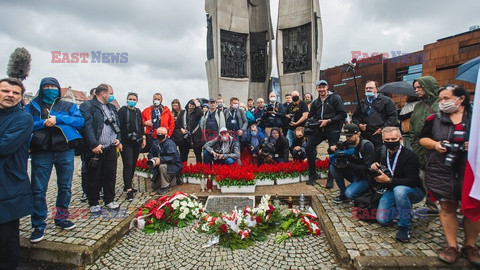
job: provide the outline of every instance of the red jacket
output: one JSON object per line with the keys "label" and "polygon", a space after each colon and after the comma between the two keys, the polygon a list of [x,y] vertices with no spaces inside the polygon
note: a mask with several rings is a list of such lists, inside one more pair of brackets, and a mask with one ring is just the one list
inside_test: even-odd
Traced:
{"label": "red jacket", "polygon": [[[174,119],[169,108],[167,106],[163,106],[163,110],[161,114],[160,125],[160,127],[164,127],[167,129],[168,133],[167,134],[169,138],[172,134],[174,130]],[[150,134],[152,127],[145,125],[145,121],[152,120],[152,115],[153,105],[152,105],[143,110],[142,115],[142,121],[145,127],[145,134]],[[157,135],[156,132],[153,132],[153,138],[156,138]]]}

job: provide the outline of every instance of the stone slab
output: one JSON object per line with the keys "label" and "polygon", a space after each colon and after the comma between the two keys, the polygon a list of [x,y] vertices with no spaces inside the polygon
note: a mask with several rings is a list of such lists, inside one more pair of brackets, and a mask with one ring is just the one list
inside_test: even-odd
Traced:
{"label": "stone slab", "polygon": [[255,196],[219,196],[213,195],[209,196],[205,205],[206,211],[211,212],[229,212],[235,209],[235,206],[239,210],[244,208],[245,206],[249,206],[253,208],[255,203]]}

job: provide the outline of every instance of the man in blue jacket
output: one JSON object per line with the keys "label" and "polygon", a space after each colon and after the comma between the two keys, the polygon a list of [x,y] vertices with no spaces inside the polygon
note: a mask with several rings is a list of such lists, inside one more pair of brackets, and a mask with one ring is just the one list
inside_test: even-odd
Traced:
{"label": "man in blue jacket", "polygon": [[27,172],[28,148],[28,143],[33,127],[33,122],[32,117],[21,108],[18,104],[22,98],[25,89],[21,81],[17,79],[8,78],[0,80],[0,169],[0,212],[0,269],[14,269],[17,267],[19,258],[19,219],[27,215],[31,214],[33,206],[33,200],[31,188]]}
{"label": "man in blue jacket", "polygon": [[26,106],[26,111],[32,115],[34,120],[34,129],[30,143],[31,157],[31,164],[32,188],[34,199],[34,210],[31,216],[33,230],[29,242],[36,243],[43,240],[45,231],[47,214],[46,193],[53,166],[55,166],[58,190],[55,209],[52,214],[56,226],[66,230],[72,230],[76,225],[68,220],[69,214],[68,209],[71,197],[71,188],[74,166],[74,149],[82,137],[78,131],[84,126],[84,119],[75,103],[61,100],[60,85],[56,78],[50,77],[45,77],[41,81],[37,97]]}

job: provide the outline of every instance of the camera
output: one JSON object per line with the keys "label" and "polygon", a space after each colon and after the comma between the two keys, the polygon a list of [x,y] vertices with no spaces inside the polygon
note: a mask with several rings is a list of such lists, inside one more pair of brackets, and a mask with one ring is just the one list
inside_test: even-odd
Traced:
{"label": "camera", "polygon": [[106,118],[105,123],[106,125],[110,125],[116,134],[120,133],[121,132],[120,129],[116,123],[117,122],[113,119]]}
{"label": "camera", "polygon": [[337,142],[336,146],[336,150],[334,154],[333,155],[332,161],[333,165],[337,168],[345,168],[348,166],[349,162],[348,157],[353,155],[355,151],[354,147],[346,149],[344,142]]}
{"label": "camera", "polygon": [[388,168],[385,166],[380,164],[379,167],[379,171],[375,170],[371,168],[368,168],[368,174],[372,177],[377,177],[381,175],[380,171],[382,172],[389,177],[392,177],[390,172]]}
{"label": "camera", "polygon": [[320,124],[320,122],[314,118],[308,118],[306,121],[305,125],[305,129],[304,132],[305,136],[312,136],[317,135]]}
{"label": "camera", "polygon": [[275,147],[273,143],[267,140],[269,139],[265,138],[264,142],[260,145],[259,149],[261,150],[261,155],[266,156],[270,155],[271,154],[273,155],[275,152]]}
{"label": "camera", "polygon": [[103,154],[93,154],[90,159],[89,164],[88,162],[88,167],[93,168],[97,168],[100,164],[100,159],[102,155]]}
{"label": "camera", "polygon": [[133,133],[128,133],[128,135],[127,135],[129,139],[133,141],[137,141],[138,140],[137,133],[135,132],[131,132]]}
{"label": "camera", "polygon": [[268,112],[270,112],[274,111],[274,105],[271,105],[269,104],[266,109],[267,109]]}
{"label": "camera", "polygon": [[445,148],[447,149],[447,153],[445,157],[444,164],[444,165],[448,167],[452,167],[456,162],[458,158],[458,156],[462,151],[463,153],[465,149],[463,144],[444,142],[440,144]]}
{"label": "camera", "polygon": [[147,162],[147,166],[151,169],[153,169],[155,165],[156,161],[153,157],[151,160],[150,158]]}

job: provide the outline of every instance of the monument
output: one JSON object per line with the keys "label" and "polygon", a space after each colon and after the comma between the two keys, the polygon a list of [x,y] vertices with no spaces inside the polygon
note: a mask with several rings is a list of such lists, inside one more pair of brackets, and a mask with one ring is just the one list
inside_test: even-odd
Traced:
{"label": "monument", "polygon": [[272,43],[273,33],[270,16],[269,0],[205,0],[205,10],[207,14],[207,59],[206,64],[209,92],[209,96],[214,98],[220,93],[226,102],[234,95],[242,101],[246,101],[249,97],[254,99],[268,95],[269,82],[271,70]]}

